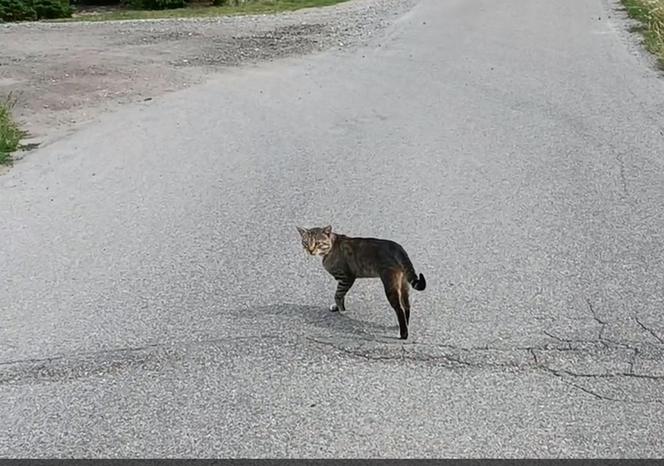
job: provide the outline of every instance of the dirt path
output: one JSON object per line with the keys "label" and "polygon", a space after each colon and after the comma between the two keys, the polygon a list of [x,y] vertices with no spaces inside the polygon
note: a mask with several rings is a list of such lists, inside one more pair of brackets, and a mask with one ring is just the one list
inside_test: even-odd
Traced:
{"label": "dirt path", "polygon": [[362,43],[389,23],[391,19],[414,4],[416,0],[354,0],[337,6],[272,15],[207,18],[79,23],[28,23],[0,25],[0,97],[11,92],[20,98],[15,114],[35,142],[43,144],[60,137],[101,114],[126,103],[149,99],[204,81],[206,77],[227,67],[307,53],[332,47],[349,47]]}

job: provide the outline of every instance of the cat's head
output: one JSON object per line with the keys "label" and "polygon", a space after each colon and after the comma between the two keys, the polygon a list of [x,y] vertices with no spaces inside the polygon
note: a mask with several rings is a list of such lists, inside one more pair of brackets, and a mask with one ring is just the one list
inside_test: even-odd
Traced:
{"label": "cat's head", "polygon": [[296,227],[301,236],[303,248],[310,254],[323,256],[329,253],[332,247],[332,227],[328,225],[322,228],[315,227],[310,229],[300,227]]}

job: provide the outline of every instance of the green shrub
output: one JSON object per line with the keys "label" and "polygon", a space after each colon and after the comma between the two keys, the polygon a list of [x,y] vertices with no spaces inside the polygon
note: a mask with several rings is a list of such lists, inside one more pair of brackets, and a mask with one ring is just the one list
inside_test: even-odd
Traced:
{"label": "green shrub", "polygon": [[185,7],[185,0],[130,0],[129,4],[132,9],[159,10],[181,8]]}
{"label": "green shrub", "polygon": [[51,19],[69,17],[71,16],[72,11],[68,0],[33,0],[33,7],[39,19]]}
{"label": "green shrub", "polygon": [[0,21],[26,21],[42,19],[51,19],[67,17],[71,16],[72,11],[68,0],[0,0]]}
{"label": "green shrub", "polygon": [[247,3],[246,0],[212,0],[213,5],[216,6],[240,6],[244,4],[245,3]]}
{"label": "green shrub", "polygon": [[24,134],[13,119],[11,113],[12,108],[16,105],[16,99],[9,95],[4,101],[0,101],[0,165],[11,162],[11,153],[18,149],[21,138]]}
{"label": "green shrub", "polygon": [[37,19],[37,15],[35,11],[31,6],[31,5],[23,0],[0,0],[0,21],[14,21],[35,20]]}
{"label": "green shrub", "polygon": [[636,29],[640,30],[643,34],[645,39],[645,45],[647,49],[658,56],[661,67],[664,69],[664,0],[622,0],[626,8],[629,15],[643,23],[641,27]]}

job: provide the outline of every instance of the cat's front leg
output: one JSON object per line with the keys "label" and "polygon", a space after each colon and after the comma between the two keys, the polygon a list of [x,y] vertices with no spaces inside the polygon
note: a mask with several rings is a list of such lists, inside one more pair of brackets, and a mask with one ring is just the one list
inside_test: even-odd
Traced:
{"label": "cat's front leg", "polygon": [[330,307],[330,311],[334,312],[338,312],[345,311],[345,296],[350,288],[351,288],[355,280],[354,278],[345,277],[338,280],[337,289],[335,295],[335,303]]}

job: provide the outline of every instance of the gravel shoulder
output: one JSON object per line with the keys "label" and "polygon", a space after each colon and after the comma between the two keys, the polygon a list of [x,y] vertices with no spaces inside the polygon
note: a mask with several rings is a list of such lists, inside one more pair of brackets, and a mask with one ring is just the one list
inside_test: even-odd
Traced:
{"label": "gravel shoulder", "polygon": [[164,94],[204,82],[213,74],[234,67],[329,49],[354,47],[372,39],[395,18],[413,6],[417,0],[353,0],[335,6],[271,15],[235,16],[226,17],[124,21],[97,23],[28,23],[0,25],[0,43],[4,44],[0,57],[0,96],[12,93],[20,98],[15,114],[35,143],[45,144],[66,134],[123,104],[156,98]]}

